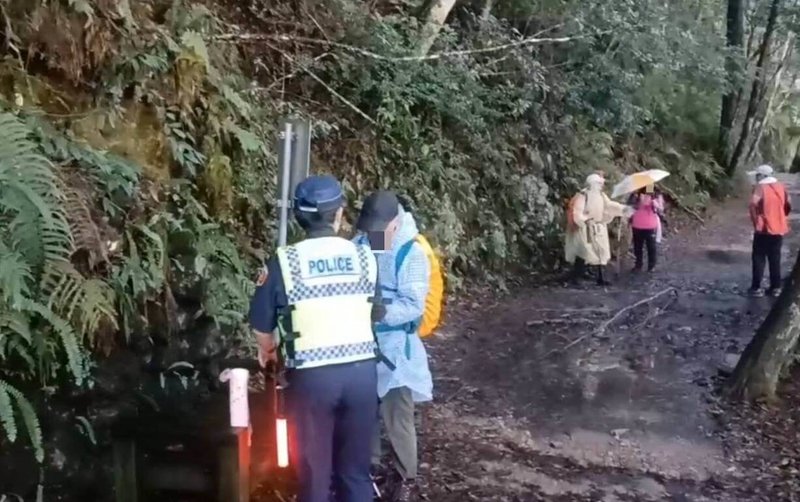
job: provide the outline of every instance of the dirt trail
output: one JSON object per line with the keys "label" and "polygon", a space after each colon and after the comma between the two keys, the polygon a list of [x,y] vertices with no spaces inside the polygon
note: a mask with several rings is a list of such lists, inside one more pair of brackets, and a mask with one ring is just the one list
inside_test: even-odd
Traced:
{"label": "dirt trail", "polygon": [[[758,472],[731,453],[733,432],[714,419],[719,413],[714,388],[719,369],[742,350],[770,306],[771,299],[748,299],[744,294],[749,285],[751,232],[744,199],[733,199],[719,207],[704,227],[666,236],[659,270],[652,276],[630,276],[623,273],[614,286],[604,289],[588,285],[578,290],[549,285],[521,291],[508,298],[469,302],[453,310],[450,323],[430,346],[437,398],[424,412],[422,441],[426,498],[435,502],[478,500],[484,501],[585,500],[610,502],[632,500],[690,500],[695,501],[780,500],[748,484]],[[668,289],[675,288],[640,307],[622,313],[601,337],[590,336],[564,350],[569,343],[594,331],[623,308]],[[798,243],[793,237],[785,251],[784,268],[791,267]],[[791,192],[797,192],[800,184],[793,176],[785,179]]]}

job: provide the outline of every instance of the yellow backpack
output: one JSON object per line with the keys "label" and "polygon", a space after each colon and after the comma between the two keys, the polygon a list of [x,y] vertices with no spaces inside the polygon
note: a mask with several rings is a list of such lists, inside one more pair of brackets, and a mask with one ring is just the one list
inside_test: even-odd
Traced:
{"label": "yellow backpack", "polygon": [[396,271],[399,271],[414,242],[420,245],[429,261],[430,269],[429,290],[425,300],[425,307],[418,331],[420,337],[424,338],[430,336],[441,323],[445,289],[443,269],[439,258],[427,239],[422,234],[417,234],[414,238],[400,248],[396,258]]}

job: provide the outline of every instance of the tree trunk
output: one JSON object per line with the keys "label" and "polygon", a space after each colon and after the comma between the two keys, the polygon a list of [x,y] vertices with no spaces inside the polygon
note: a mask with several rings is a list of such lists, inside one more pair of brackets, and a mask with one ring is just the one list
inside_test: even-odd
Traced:
{"label": "tree trunk", "polygon": [[795,172],[800,171],[800,142],[798,142],[794,157],[790,164],[790,168],[788,169],[792,172]]}
{"label": "tree trunk", "polygon": [[[739,81],[740,70],[736,55],[742,53],[744,42],[744,0],[728,0],[727,19],[727,44],[729,51],[726,63],[728,75],[730,83]],[[741,91],[741,84],[730,88],[723,97],[721,110],[719,140],[720,160],[724,166],[728,158],[731,129],[735,119],[737,104],[737,96]]]}
{"label": "tree trunk", "polygon": [[750,135],[751,123],[758,109],[758,98],[762,93],[762,88],[764,84],[765,70],[769,49],[777,22],[778,13],[780,5],[780,0],[772,0],[767,24],[760,48],[754,77],[747,109],[740,134],[734,151],[729,162],[726,167],[726,174],[731,177],[737,168],[745,146]]}
{"label": "tree trunk", "polygon": [[788,145],[784,150],[781,161],[782,169],[787,172],[798,172],[800,169],[800,136],[795,136],[788,141]]}
{"label": "tree trunk", "polygon": [[418,47],[418,55],[423,56],[427,55],[436,39],[449,14],[457,0],[433,0],[430,4],[420,36],[420,43]]}
{"label": "tree trunk", "polygon": [[792,361],[794,356],[794,349],[800,334],[800,252],[783,292],[757,331],[754,337],[745,349],[731,377],[728,393],[731,397],[749,400],[764,399],[770,400],[775,398],[778,380],[784,367]]}
{"label": "tree trunk", "polygon": [[494,0],[485,0],[484,3],[481,13],[481,20],[485,22],[490,18],[491,12],[493,6]]}
{"label": "tree trunk", "polygon": [[746,162],[750,161],[758,147],[764,132],[765,126],[769,121],[772,110],[772,105],[780,89],[783,73],[792,54],[792,49],[794,45],[794,34],[790,33],[784,45],[779,65],[774,77],[773,88],[766,105],[766,109],[761,120],[755,128],[757,132],[754,140],[751,144],[746,158]]}

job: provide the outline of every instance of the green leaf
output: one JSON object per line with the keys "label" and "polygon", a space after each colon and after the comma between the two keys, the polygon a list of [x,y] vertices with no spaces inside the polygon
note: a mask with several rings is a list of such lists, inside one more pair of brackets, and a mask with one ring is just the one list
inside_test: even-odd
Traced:
{"label": "green leaf", "polygon": [[243,151],[247,153],[262,151],[264,147],[263,142],[253,133],[234,124],[230,124],[227,128],[233,133],[240,145]]}
{"label": "green leaf", "polygon": [[201,62],[207,70],[210,66],[210,61],[206,45],[201,34],[191,30],[187,30],[181,37],[181,45],[193,55],[195,59]]}
{"label": "green leaf", "polygon": [[79,13],[84,14],[91,19],[94,15],[94,9],[90,2],[86,0],[68,0],[68,4],[75,12]]}

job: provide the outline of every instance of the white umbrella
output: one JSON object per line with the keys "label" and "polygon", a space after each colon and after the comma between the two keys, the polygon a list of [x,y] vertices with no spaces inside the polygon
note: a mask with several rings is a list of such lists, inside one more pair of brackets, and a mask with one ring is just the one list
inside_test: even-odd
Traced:
{"label": "white umbrella", "polygon": [[626,176],[621,182],[615,185],[612,194],[612,198],[614,198],[634,192],[646,186],[654,184],[670,175],[667,171],[656,169],[639,172]]}

